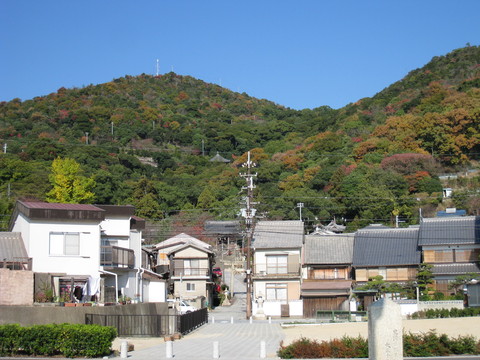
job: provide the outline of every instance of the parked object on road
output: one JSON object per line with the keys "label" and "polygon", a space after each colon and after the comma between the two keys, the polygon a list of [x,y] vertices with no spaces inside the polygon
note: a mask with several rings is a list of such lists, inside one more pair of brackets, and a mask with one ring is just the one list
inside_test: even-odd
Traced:
{"label": "parked object on road", "polygon": [[171,308],[175,308],[180,314],[184,314],[196,311],[197,309],[193,306],[191,305],[187,302],[183,300],[169,299],[167,299],[167,302]]}

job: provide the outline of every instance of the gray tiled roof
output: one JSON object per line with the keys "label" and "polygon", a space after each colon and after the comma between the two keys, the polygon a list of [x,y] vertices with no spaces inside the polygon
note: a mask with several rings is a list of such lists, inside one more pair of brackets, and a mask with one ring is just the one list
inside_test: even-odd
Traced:
{"label": "gray tiled roof", "polygon": [[304,264],[351,264],[353,257],[354,233],[349,234],[321,235],[305,235],[305,255]]}
{"label": "gray tiled roof", "polygon": [[205,231],[209,234],[231,234],[236,235],[240,234],[241,229],[239,221],[206,221],[204,225]]}
{"label": "gray tiled roof", "polygon": [[20,232],[0,232],[0,261],[5,259],[9,260],[13,260],[16,258],[27,258],[28,256],[27,252],[24,245]]}
{"label": "gray tiled roof", "polygon": [[480,244],[480,217],[470,216],[468,217],[452,217],[430,218],[424,218],[420,226],[419,246],[430,245],[466,244]]}
{"label": "gray tiled roof", "polygon": [[419,228],[399,228],[397,229],[371,230],[358,230],[355,236],[353,263],[353,267],[370,266],[384,266],[407,265],[413,265],[420,264],[421,260],[421,253],[417,244]]}
{"label": "gray tiled roof", "polygon": [[256,249],[281,248],[301,248],[302,246],[304,234],[304,227],[303,222],[298,220],[299,221],[261,221],[256,224],[255,227],[252,246]]}
{"label": "gray tiled roof", "polygon": [[454,264],[434,264],[431,272],[435,275],[462,275],[468,273],[480,273],[480,264],[476,263],[458,263]]}

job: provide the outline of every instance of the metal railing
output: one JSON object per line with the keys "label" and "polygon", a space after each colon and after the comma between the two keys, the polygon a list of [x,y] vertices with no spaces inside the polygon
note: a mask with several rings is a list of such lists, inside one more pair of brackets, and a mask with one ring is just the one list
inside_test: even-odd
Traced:
{"label": "metal railing", "polygon": [[316,310],[316,322],[346,322],[367,321],[367,311],[352,311],[330,310]]}
{"label": "metal railing", "polygon": [[119,336],[134,336],[159,337],[176,333],[186,334],[208,322],[208,310],[205,308],[187,314],[179,315],[112,315],[90,314],[85,314],[85,324],[95,324],[105,326],[111,326],[116,328]]}
{"label": "metal railing", "polygon": [[208,321],[208,313],[207,308],[203,308],[196,311],[189,313],[184,314],[179,316],[179,331],[182,335],[192,331],[197,328],[207,323]]}
{"label": "metal railing", "polygon": [[32,269],[32,258],[19,257],[15,257],[15,258],[8,259],[4,258],[5,259],[0,260],[0,268],[7,268],[11,270],[24,270],[31,271]]}
{"label": "metal railing", "polygon": [[126,268],[133,269],[135,264],[135,259],[134,250],[115,246],[101,246],[101,254],[100,265],[108,267],[117,268]]}
{"label": "metal railing", "polygon": [[300,276],[300,263],[293,263],[272,265],[263,263],[256,263],[253,267],[253,277],[260,277],[293,277]]}
{"label": "metal railing", "polygon": [[208,268],[174,268],[173,271],[172,276],[206,276],[208,277],[210,273],[210,269]]}

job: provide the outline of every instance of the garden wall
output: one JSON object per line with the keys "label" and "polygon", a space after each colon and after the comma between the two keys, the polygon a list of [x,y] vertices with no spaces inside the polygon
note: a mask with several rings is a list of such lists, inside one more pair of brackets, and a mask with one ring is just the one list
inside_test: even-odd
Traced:
{"label": "garden wall", "polygon": [[33,296],[34,276],[32,271],[18,270],[11,270],[7,268],[0,268],[0,305],[32,305],[33,301]]}
{"label": "garden wall", "polygon": [[85,314],[89,313],[107,315],[167,315],[169,311],[166,303],[143,303],[141,304],[133,304],[110,306],[91,306],[71,307],[49,306],[0,306],[0,324],[6,324],[15,323],[24,326],[39,324],[64,323],[68,323],[85,324]]}

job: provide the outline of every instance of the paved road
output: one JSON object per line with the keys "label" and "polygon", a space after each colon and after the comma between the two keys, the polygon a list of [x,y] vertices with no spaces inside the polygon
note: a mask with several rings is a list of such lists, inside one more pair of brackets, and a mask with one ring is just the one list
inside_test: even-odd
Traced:
{"label": "paved road", "polygon": [[[218,352],[221,359],[260,359],[261,340],[265,341],[265,347],[267,358],[276,358],[276,352],[284,335],[279,323],[270,324],[266,321],[255,321],[251,322],[245,319],[245,310],[246,306],[245,295],[238,294],[230,307],[218,307],[210,313],[209,323],[180,339],[173,342],[173,354],[175,360],[212,359],[214,351],[214,342],[218,342]],[[166,355],[166,343],[141,350],[130,352],[128,358],[134,360],[164,359]]]}

